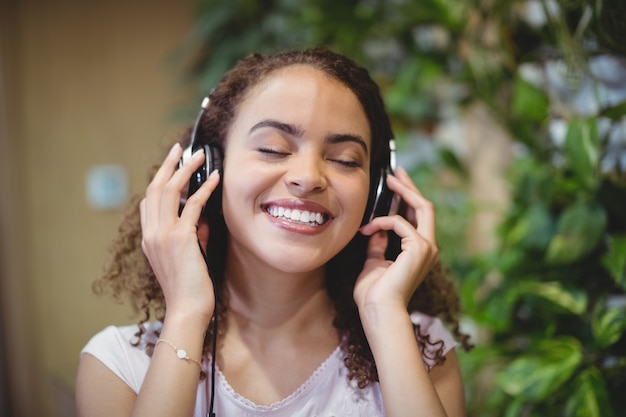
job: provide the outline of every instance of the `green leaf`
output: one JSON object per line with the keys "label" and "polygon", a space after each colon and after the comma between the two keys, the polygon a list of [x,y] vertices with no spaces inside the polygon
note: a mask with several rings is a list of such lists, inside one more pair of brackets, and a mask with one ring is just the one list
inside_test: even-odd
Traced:
{"label": "green leaf", "polygon": [[532,402],[541,401],[559,389],[572,375],[582,360],[582,346],[577,339],[570,337],[563,337],[540,341],[537,346],[528,353],[521,356],[510,363],[507,367],[497,374],[496,381],[498,386],[509,395]]}
{"label": "green leaf", "polygon": [[435,106],[431,95],[426,93],[433,88],[442,71],[440,67],[427,59],[419,57],[412,57],[405,62],[399,70],[393,83],[388,88],[385,93],[385,102],[390,114],[405,117],[412,120],[417,120],[434,115]]}
{"label": "green leaf", "polygon": [[525,282],[520,284],[521,292],[541,297],[548,300],[561,307],[577,315],[581,315],[586,311],[587,303],[587,294],[582,290],[578,289],[566,288],[559,282]]}
{"label": "green leaf", "polygon": [[469,174],[464,164],[460,161],[456,155],[451,149],[447,148],[440,149],[439,155],[444,165],[445,166],[451,169],[458,174],[463,177],[467,177]]}
{"label": "green leaf", "polygon": [[592,189],[597,183],[598,164],[600,157],[600,141],[597,127],[595,119],[586,120],[580,119],[573,119],[568,126],[565,142],[565,151],[569,166],[576,175],[581,184],[588,188]]}
{"label": "green leaf", "polygon": [[621,286],[626,291],[626,235],[621,236],[612,236],[610,240],[609,239],[608,252],[601,258],[601,263],[610,274],[617,284]]}
{"label": "green leaf", "polygon": [[565,417],[611,417],[613,413],[609,405],[609,397],[604,379],[600,371],[596,367],[592,367],[582,372],[574,381],[574,390],[567,400],[565,411]]}
{"label": "green leaf", "polygon": [[511,318],[511,311],[516,300],[520,297],[521,293],[518,286],[509,286],[511,287],[497,288],[491,293],[479,318],[494,331],[498,332],[505,331],[512,325]]}
{"label": "green leaf", "polygon": [[517,417],[521,415],[524,404],[523,400],[517,399],[513,399],[507,406],[503,417]]}
{"label": "green leaf", "polygon": [[549,243],[555,228],[554,222],[550,213],[545,204],[534,204],[528,208],[526,212],[522,215],[508,233],[507,240],[509,245],[520,245],[525,249],[542,251],[546,249]]}
{"label": "green leaf", "polygon": [[600,115],[611,119],[616,121],[622,119],[626,114],[626,101],[624,101],[612,107],[603,109],[600,113]]}
{"label": "green leaf", "polygon": [[596,344],[603,348],[612,345],[620,339],[626,327],[626,309],[622,306],[610,307],[600,310],[593,316],[592,323],[592,331],[594,335]]}
{"label": "green leaf", "polygon": [[486,367],[496,368],[505,364],[505,357],[503,354],[503,350],[500,346],[492,344],[479,344],[473,348],[468,352],[464,352],[461,356],[460,354],[461,360],[462,370],[470,372],[474,374],[483,369],[488,368]]}
{"label": "green leaf", "polygon": [[596,248],[604,234],[607,222],[607,216],[603,207],[598,205],[580,201],[578,201],[566,209],[560,216],[557,222],[557,229],[555,234],[550,241],[546,255],[546,261],[551,264],[566,264],[574,262],[587,255]]}
{"label": "green leaf", "polygon": [[549,105],[549,100],[547,94],[542,90],[521,78],[515,79],[512,107],[512,111],[514,115],[522,119],[532,121],[542,121],[547,117]]}

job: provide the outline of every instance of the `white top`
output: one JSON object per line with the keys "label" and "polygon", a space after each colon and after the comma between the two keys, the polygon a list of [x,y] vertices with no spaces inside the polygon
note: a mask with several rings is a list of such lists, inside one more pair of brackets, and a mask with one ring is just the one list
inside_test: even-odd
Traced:
{"label": "white top", "polygon": [[[354,381],[348,381],[347,370],[343,362],[344,355],[339,346],[318,368],[296,391],[286,398],[269,406],[257,405],[235,392],[217,366],[214,411],[217,417],[229,417],[233,416],[248,417],[258,416],[277,417],[327,417],[344,416],[383,417],[384,411],[379,383],[372,383],[360,390]],[[109,326],[94,336],[81,351],[81,355],[87,353],[93,355],[127,384],[134,392],[138,393],[148,369],[150,359],[144,349],[147,342],[155,343],[157,339],[152,332],[160,328],[161,322],[146,324],[146,333],[138,346],[132,346],[130,342],[137,330],[136,325],[118,327]],[[449,331],[444,327],[440,320],[414,311],[411,315],[412,323],[420,325],[422,334],[429,334],[431,342],[443,341],[445,354],[455,347],[456,343]],[[210,376],[199,382],[194,417],[206,417]],[[209,376],[210,361],[204,360],[203,367]],[[424,362],[431,367],[434,361],[423,355]]]}

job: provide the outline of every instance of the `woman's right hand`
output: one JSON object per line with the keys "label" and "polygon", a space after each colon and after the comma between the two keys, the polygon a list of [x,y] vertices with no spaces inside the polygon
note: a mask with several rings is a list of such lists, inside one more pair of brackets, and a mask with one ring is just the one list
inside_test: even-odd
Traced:
{"label": "woman's right hand", "polygon": [[209,233],[207,224],[200,221],[201,213],[208,199],[219,183],[219,176],[217,172],[211,173],[206,181],[193,195],[188,198],[180,215],[178,214],[181,194],[185,191],[191,175],[204,163],[204,153],[201,149],[184,165],[177,169],[182,153],[182,147],[177,143],[170,151],[147,188],[145,197],[140,204],[140,212],[142,231],[142,250],[147,257],[164,294],[168,316],[178,314],[189,317],[201,318],[208,324],[213,314],[215,303],[212,281],[209,276],[206,264],[199,247],[199,241],[206,242]]}

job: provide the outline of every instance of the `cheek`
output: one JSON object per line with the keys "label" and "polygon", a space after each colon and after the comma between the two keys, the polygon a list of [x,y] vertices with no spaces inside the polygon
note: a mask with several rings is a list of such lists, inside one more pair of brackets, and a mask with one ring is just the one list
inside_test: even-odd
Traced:
{"label": "cheek", "polygon": [[222,182],[223,192],[223,196],[225,203],[239,198],[247,192],[247,188],[253,186],[252,182],[256,180],[256,176],[252,175],[248,170],[249,164],[247,164],[239,158],[236,156],[242,152],[238,148],[231,149],[228,146],[225,150],[225,155],[223,167],[223,177]]}
{"label": "cheek", "polygon": [[369,194],[369,178],[366,179],[359,181],[355,184],[353,184],[345,189],[344,200],[348,202],[351,211],[355,212],[354,221],[358,229],[364,216]]}
{"label": "cheek", "polygon": [[241,215],[249,216],[255,213],[259,208],[259,199],[272,188],[276,181],[275,175],[260,170],[258,166],[254,166],[250,161],[230,160],[225,164],[224,168],[222,188],[222,195],[224,215],[230,217]]}
{"label": "cheek", "polygon": [[235,172],[229,172],[225,171],[222,185],[223,189],[223,205],[225,211],[236,210],[241,210],[252,202],[249,200],[254,198],[254,193],[259,187],[257,183],[259,182],[258,176],[254,176],[242,169]]}
{"label": "cheek", "polygon": [[224,180],[222,192],[222,214],[229,234],[238,236],[249,227],[247,221],[252,218],[253,214],[255,200],[250,187],[244,187],[242,176],[231,173],[224,176]]}

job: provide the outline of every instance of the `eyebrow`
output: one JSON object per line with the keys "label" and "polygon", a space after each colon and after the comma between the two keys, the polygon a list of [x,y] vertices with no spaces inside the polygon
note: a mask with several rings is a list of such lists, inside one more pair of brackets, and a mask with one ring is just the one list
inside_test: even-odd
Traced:
{"label": "eyebrow", "polygon": [[[255,124],[249,131],[250,134],[259,129],[267,127],[275,129],[294,137],[300,138],[304,136],[304,129],[298,126],[271,119],[265,119]],[[362,147],[366,154],[368,154],[368,150],[366,142],[361,136],[350,134],[333,134],[326,137],[325,142],[327,143],[334,144],[348,142],[352,142],[357,144]]]}

